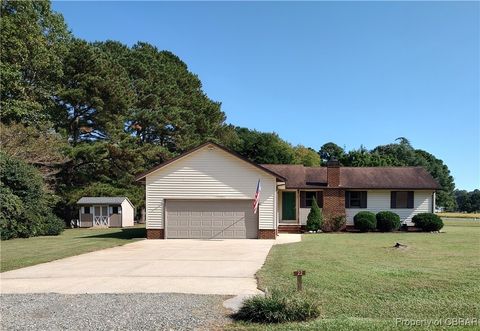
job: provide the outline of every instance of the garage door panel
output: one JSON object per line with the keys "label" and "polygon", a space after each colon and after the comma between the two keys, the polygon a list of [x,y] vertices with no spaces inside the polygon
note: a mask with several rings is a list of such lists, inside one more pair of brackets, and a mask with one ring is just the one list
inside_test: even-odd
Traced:
{"label": "garage door panel", "polygon": [[219,228],[223,228],[225,225],[223,221],[221,220],[215,220],[212,222],[212,226],[216,228],[221,227]]}
{"label": "garage door panel", "polygon": [[167,200],[166,205],[166,238],[188,238],[211,239],[257,238],[258,226],[257,215],[253,214],[252,207],[252,202],[249,200],[223,200],[207,201]]}

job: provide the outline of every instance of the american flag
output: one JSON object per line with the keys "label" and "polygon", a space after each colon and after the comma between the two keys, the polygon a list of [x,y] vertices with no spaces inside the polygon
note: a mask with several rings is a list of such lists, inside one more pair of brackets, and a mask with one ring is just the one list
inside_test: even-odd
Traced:
{"label": "american flag", "polygon": [[261,189],[260,178],[258,181],[256,190],[254,198],[253,206],[253,210],[254,214],[256,214],[258,209],[259,204],[260,194]]}

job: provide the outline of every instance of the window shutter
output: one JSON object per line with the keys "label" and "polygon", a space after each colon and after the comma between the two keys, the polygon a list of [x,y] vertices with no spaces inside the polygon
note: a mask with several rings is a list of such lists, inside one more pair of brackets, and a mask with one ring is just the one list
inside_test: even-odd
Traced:
{"label": "window shutter", "polygon": [[391,204],[390,208],[393,209],[397,208],[396,207],[396,191],[391,191]]}
{"label": "window shutter", "polygon": [[361,198],[360,207],[363,208],[367,208],[367,191],[362,191],[361,194]]}
{"label": "window shutter", "polygon": [[320,208],[323,208],[323,191],[317,191],[317,203]]}
{"label": "window shutter", "polygon": [[414,191],[408,191],[408,193],[407,208],[414,208]]}
{"label": "window shutter", "polygon": [[306,192],[304,191],[300,191],[300,208],[306,208]]}
{"label": "window shutter", "polygon": [[350,191],[346,191],[345,194],[345,208],[350,208]]}

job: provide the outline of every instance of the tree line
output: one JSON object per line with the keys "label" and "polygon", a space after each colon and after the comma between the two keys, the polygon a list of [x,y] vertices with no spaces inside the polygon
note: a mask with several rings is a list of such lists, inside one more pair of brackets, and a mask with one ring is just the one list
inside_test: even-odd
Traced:
{"label": "tree line", "polygon": [[[274,133],[261,132],[228,124],[220,102],[209,98],[204,91],[199,77],[190,71],[185,63],[174,54],[144,42],[139,42],[129,47],[117,41],[89,42],[76,37],[70,32],[61,15],[52,11],[50,1],[1,1],[0,101],[1,113],[0,133],[2,143],[1,186],[14,205],[22,205],[21,200],[12,198],[22,194],[8,177],[13,173],[4,170],[14,161],[41,177],[40,188],[36,183],[35,189],[41,191],[43,210],[50,210],[52,219],[56,217],[68,221],[77,215],[75,203],[81,196],[128,196],[137,208],[144,206],[144,188],[133,181],[135,175],[208,140],[222,144],[257,163],[303,164],[307,166],[321,166],[329,157],[337,157],[344,166],[394,166],[413,165],[424,166],[442,185],[443,189],[437,196],[437,204],[455,210],[454,182],[446,165],[430,153],[413,148],[406,139],[369,150],[364,148],[348,151],[331,142],[323,145],[319,151],[301,145],[293,146]],[[2,229],[12,217],[2,203]],[[31,214],[17,210],[16,219],[29,219]]]}
{"label": "tree line", "polygon": [[480,192],[479,188],[469,192],[465,190],[455,190],[454,193],[456,200],[457,206],[457,210],[463,212],[471,213],[476,212],[480,212]]}

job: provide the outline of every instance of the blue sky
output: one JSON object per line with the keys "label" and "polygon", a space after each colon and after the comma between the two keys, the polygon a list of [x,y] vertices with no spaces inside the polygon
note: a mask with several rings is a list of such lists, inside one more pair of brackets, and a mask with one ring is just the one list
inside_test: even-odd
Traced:
{"label": "blue sky", "polygon": [[199,76],[209,97],[221,103],[229,123],[263,131],[274,131],[293,144],[302,144],[318,150],[322,144],[332,141],[347,149],[357,148],[362,144],[368,148],[392,142],[398,137],[407,137],[415,148],[425,149],[445,161],[454,176],[457,188],[468,189],[480,188],[480,2],[310,2],[201,2],[53,2],[53,8],[63,14],[69,27],[76,36],[90,41],[117,40],[131,46],[138,41],[145,41],[176,54]]}

